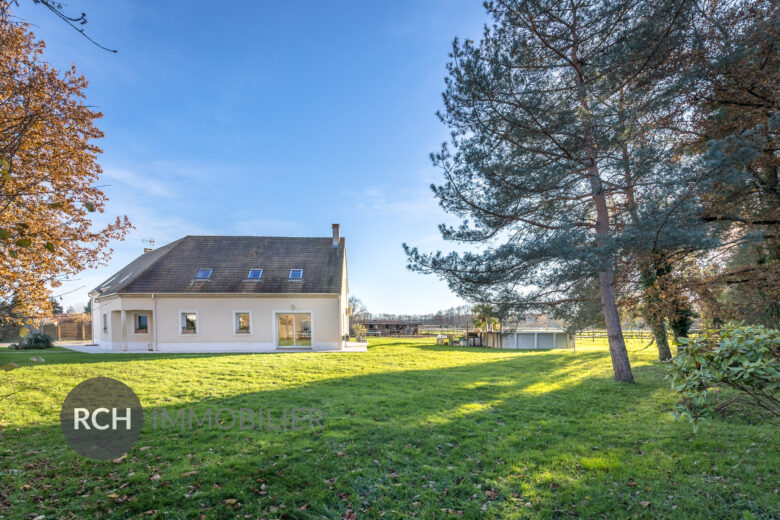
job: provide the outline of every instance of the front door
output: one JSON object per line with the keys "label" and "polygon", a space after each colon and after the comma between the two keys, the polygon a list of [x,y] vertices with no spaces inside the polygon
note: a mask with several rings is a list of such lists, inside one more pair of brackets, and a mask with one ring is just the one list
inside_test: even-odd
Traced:
{"label": "front door", "polygon": [[312,335],[311,313],[284,313],[282,314],[277,314],[277,345],[280,347],[311,347]]}

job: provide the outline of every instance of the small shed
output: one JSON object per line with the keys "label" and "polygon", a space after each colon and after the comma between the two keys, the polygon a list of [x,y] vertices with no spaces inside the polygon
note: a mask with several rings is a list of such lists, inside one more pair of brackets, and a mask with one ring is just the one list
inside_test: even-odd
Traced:
{"label": "small shed", "polygon": [[574,347],[574,338],[563,329],[518,329],[518,330],[502,332],[485,332],[481,333],[482,345],[491,348],[516,349],[565,349]]}

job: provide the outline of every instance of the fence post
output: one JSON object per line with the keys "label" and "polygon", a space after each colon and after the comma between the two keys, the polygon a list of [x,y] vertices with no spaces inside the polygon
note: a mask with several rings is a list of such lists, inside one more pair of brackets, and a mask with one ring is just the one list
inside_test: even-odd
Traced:
{"label": "fence post", "polygon": [[57,322],[57,333],[58,341],[61,341],[61,333],[60,324],[61,323]]}

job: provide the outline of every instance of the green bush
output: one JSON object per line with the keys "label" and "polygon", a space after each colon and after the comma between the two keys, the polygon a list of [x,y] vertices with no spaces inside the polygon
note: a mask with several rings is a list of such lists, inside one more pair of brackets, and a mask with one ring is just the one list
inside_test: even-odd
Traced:
{"label": "green bush", "polygon": [[33,349],[44,349],[53,347],[53,340],[49,335],[39,332],[26,335],[18,344],[11,345],[9,348],[18,350]]}
{"label": "green bush", "polygon": [[[780,331],[766,328],[760,325],[750,326],[728,322],[715,337],[702,336],[692,339],[681,338],[681,350],[668,364],[673,389],[680,394],[680,401],[677,405],[678,414],[687,416],[694,425],[694,431],[700,421],[712,415],[715,410],[722,409],[738,403],[761,409],[776,417],[780,417]],[[729,387],[737,391],[736,396],[714,404],[707,391],[717,386]]]}
{"label": "green bush", "polygon": [[356,341],[365,341],[366,339],[366,333],[367,329],[366,329],[365,325],[359,324],[357,324],[353,326],[354,333],[356,338]]}

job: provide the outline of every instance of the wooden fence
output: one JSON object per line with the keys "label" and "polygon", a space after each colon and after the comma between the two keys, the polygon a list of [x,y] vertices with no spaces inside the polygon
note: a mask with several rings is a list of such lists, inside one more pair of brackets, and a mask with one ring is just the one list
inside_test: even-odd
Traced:
{"label": "wooden fence", "polygon": [[[623,329],[623,336],[625,340],[637,340],[649,342],[653,339],[653,335],[651,331],[647,330],[641,330]],[[587,330],[579,332],[576,336],[576,341],[590,341],[595,342],[596,339],[607,339],[608,337],[606,330]]]}
{"label": "wooden fence", "polygon": [[[71,322],[56,324],[46,324],[35,330],[39,330],[50,336],[55,340],[77,340],[90,341],[92,338],[92,329],[91,322],[83,322],[79,323]],[[19,333],[21,326],[4,324],[0,328],[0,341],[5,342],[17,342],[20,340]]]}

